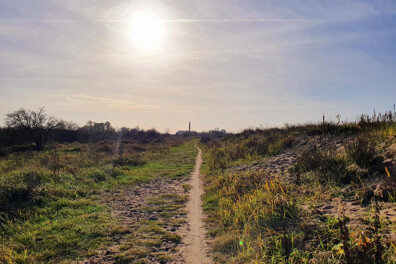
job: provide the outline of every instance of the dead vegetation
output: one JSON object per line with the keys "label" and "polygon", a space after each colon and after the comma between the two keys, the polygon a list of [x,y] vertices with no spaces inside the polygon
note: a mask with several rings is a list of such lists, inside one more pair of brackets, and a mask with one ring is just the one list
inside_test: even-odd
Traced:
{"label": "dead vegetation", "polygon": [[214,239],[213,246],[217,263],[392,263],[396,261],[395,248],[396,206],[395,202],[396,188],[395,150],[396,136],[396,125],[391,122],[374,122],[365,119],[359,124],[330,124],[299,126],[268,130],[249,130],[237,135],[211,141],[206,144],[205,169],[206,193],[204,197],[209,233]]}

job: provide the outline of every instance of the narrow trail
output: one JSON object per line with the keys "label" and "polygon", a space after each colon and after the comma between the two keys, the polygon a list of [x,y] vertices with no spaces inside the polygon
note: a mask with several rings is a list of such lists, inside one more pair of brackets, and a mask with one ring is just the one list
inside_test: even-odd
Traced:
{"label": "narrow trail", "polygon": [[[130,261],[135,260],[144,260],[144,263],[203,264],[211,264],[213,263],[208,255],[208,245],[206,237],[206,230],[203,223],[204,216],[202,208],[201,196],[203,193],[203,183],[200,177],[200,169],[202,162],[202,151],[197,147],[198,153],[195,162],[194,170],[189,180],[185,177],[179,179],[159,178],[148,182],[122,189],[118,192],[110,192],[107,196],[103,197],[103,202],[111,208],[112,214],[115,218],[119,219],[119,225],[128,231],[125,233],[116,234],[116,242],[112,245],[96,251],[94,255],[86,259],[73,262],[75,264],[82,264],[105,263],[110,264],[119,262],[116,257],[125,254],[130,250],[139,247],[139,245],[131,244],[132,241],[150,241],[151,236],[157,236],[153,232],[145,233],[137,231],[143,227],[145,222],[150,221],[156,222],[166,232],[173,234],[180,234],[182,238],[181,244],[178,241],[166,240],[159,246],[154,246],[146,249],[149,251],[144,257],[140,258],[134,253],[129,253]],[[169,219],[161,215],[164,211],[164,207],[150,204],[150,199],[157,199],[163,195],[177,195],[184,196],[187,194],[182,186],[188,182],[192,187],[189,193],[189,199],[184,210],[167,211],[173,215]],[[162,261],[157,258],[162,255],[171,257],[172,260]],[[180,206],[176,201],[169,200],[169,205]],[[189,212],[186,216],[183,211]]]}
{"label": "narrow trail", "polygon": [[194,171],[189,183],[192,187],[189,196],[189,200],[186,207],[188,213],[187,217],[189,227],[182,231],[184,247],[181,250],[185,263],[194,264],[208,264],[213,263],[208,255],[208,246],[206,238],[206,230],[203,223],[204,213],[203,215],[201,196],[204,193],[203,188],[203,182],[200,176],[200,169],[202,162],[202,151],[197,146],[198,151]]}

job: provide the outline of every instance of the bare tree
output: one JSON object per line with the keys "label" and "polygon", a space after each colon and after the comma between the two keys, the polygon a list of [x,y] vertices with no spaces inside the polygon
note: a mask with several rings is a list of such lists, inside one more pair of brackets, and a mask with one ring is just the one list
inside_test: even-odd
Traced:
{"label": "bare tree", "polygon": [[51,131],[55,129],[60,129],[66,127],[66,122],[59,120],[52,116],[47,116],[45,113],[44,106],[37,111],[34,111],[21,108],[18,110],[7,114],[5,120],[6,125],[9,127],[21,129],[26,131],[26,135],[35,142],[37,151],[43,150],[48,140]]}

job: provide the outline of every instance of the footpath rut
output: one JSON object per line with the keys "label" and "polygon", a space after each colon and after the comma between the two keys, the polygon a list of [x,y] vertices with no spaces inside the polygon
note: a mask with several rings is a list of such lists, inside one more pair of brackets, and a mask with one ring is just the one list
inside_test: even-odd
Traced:
{"label": "footpath rut", "polygon": [[206,230],[203,223],[204,213],[203,215],[201,196],[203,193],[203,182],[200,173],[200,169],[202,162],[202,154],[201,149],[197,148],[198,150],[194,171],[189,183],[192,187],[189,196],[189,200],[186,207],[188,214],[187,216],[188,220],[188,227],[182,229],[183,243],[180,248],[185,263],[194,264],[208,264],[213,263],[208,255],[208,244],[206,238]]}

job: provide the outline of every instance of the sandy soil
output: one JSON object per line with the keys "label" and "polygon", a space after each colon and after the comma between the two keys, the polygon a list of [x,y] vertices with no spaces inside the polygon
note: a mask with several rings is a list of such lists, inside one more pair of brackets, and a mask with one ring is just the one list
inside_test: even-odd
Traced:
{"label": "sandy soil", "polygon": [[206,230],[203,223],[204,216],[202,206],[201,196],[203,193],[203,182],[200,173],[200,169],[202,162],[202,152],[198,147],[198,154],[195,165],[194,171],[189,183],[192,187],[186,209],[188,210],[188,227],[181,230],[181,233],[183,237],[183,244],[179,248],[182,254],[185,263],[194,264],[208,264],[212,262],[208,254],[208,242],[206,238]]}

